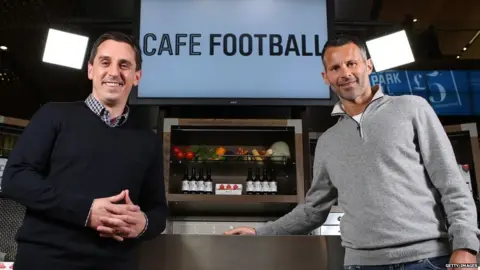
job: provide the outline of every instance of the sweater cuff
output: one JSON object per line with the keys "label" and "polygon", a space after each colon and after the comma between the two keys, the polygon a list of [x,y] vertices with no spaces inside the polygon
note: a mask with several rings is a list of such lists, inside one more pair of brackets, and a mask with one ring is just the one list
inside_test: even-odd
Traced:
{"label": "sweater cuff", "polygon": [[89,221],[92,209],[91,207],[88,213],[87,217],[85,221],[85,225],[83,226],[87,227],[88,225],[88,221]]}
{"label": "sweater cuff", "polygon": [[267,224],[265,225],[260,227],[256,229],[255,228],[256,233],[255,235],[259,236],[263,236],[276,235],[275,231],[273,229],[270,225],[271,224]]}
{"label": "sweater cuff", "polygon": [[146,221],[145,226],[143,230],[136,238],[140,238],[146,231],[148,227],[148,218],[146,214],[144,213],[143,212]]}
{"label": "sweater cuff", "polygon": [[90,216],[93,200],[89,199],[79,196],[71,196],[65,199],[64,204],[65,202],[64,208],[65,206],[66,211],[64,212],[65,216],[64,218],[73,222],[78,225],[83,226],[88,225],[88,221]]}
{"label": "sweater cuff", "polygon": [[476,233],[472,232],[463,231],[457,235],[456,234],[453,238],[453,243],[452,241],[453,250],[470,250],[476,254],[474,255],[477,255],[479,251],[480,247],[480,241],[478,238]]}

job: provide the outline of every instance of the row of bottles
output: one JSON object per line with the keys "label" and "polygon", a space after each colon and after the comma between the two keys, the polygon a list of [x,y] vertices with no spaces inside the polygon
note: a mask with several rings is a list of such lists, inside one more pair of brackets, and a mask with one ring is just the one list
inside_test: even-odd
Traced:
{"label": "row of bottles", "polygon": [[263,168],[262,176],[260,176],[260,168],[256,168],[255,177],[253,178],[253,172],[251,168],[249,168],[247,177],[246,182],[246,194],[251,195],[275,195],[278,191],[278,187],[276,179],[276,174],[274,169],[271,169],[270,173],[268,173],[267,169]]}
{"label": "row of bottles", "polygon": [[[255,175],[254,177],[252,168],[249,168],[246,180],[246,189],[245,193],[248,195],[274,195],[278,193],[278,187],[274,168],[269,171],[264,167],[262,174],[260,168],[256,168]],[[204,168],[199,168],[197,177],[197,170],[195,167],[191,168],[191,175],[188,166],[184,172],[181,191],[184,194],[214,194],[213,189],[213,182],[210,168],[206,168],[206,176],[204,173]]]}
{"label": "row of bottles", "polygon": [[192,172],[189,177],[189,171],[188,167],[184,170],[184,175],[182,181],[182,193],[187,194],[213,194],[213,182],[211,176],[211,169],[207,167],[206,177],[204,177],[204,169],[200,167],[198,176],[197,178],[196,168],[192,168]]}

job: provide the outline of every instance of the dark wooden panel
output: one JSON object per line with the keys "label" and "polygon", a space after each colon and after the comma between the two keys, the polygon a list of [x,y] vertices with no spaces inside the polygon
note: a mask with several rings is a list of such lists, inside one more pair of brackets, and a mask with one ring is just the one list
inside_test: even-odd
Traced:
{"label": "dark wooden panel", "polygon": [[296,203],[298,198],[294,195],[230,195],[210,195],[178,194],[168,194],[168,200],[172,202],[188,202],[186,201],[195,202],[207,202],[230,203],[292,203]]}
{"label": "dark wooden panel", "polygon": [[297,195],[289,195],[285,196],[281,195],[207,195],[175,194],[168,194],[169,207],[172,215],[176,217],[183,216],[207,216],[211,217],[218,216],[238,216],[261,217],[272,217],[277,218],[282,216],[291,211],[297,204]]}
{"label": "dark wooden panel", "polygon": [[[145,243],[141,248],[140,269],[145,270],[265,270],[273,269],[278,270],[334,270],[343,269],[342,264],[344,252],[339,243],[339,238],[335,237],[309,236],[274,236],[268,237],[208,235],[162,235],[154,240]],[[329,240],[338,240],[329,245]]]}
{"label": "dark wooden panel", "polygon": [[223,217],[223,219],[227,219],[243,217],[262,219],[268,218],[269,219],[275,219],[279,218],[293,210],[297,204],[295,203],[264,203],[248,202],[224,203],[207,201],[205,202],[200,201],[196,202],[191,201],[181,202],[169,202],[169,208],[172,218],[184,218],[200,216],[207,220]]}

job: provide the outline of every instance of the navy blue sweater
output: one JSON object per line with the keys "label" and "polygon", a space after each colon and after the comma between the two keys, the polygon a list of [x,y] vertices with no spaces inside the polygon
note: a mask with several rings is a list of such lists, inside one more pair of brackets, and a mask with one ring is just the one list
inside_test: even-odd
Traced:
{"label": "navy blue sweater", "polygon": [[[137,127],[133,121],[129,120],[122,126],[114,128],[109,127],[82,102],[72,103],[49,103],[42,107],[34,116],[19,139],[9,158],[3,175],[2,190],[3,194],[24,205],[27,209],[23,225],[18,232],[17,239],[20,247],[23,243],[30,243],[50,251],[51,256],[58,257],[113,259],[130,257],[133,253],[133,246],[143,239],[152,239],[165,229],[167,213],[163,172],[163,156],[161,139],[150,130]],[[132,201],[140,206],[148,218],[148,226],[146,232],[139,238],[118,242],[109,238],[101,238],[96,230],[86,227],[86,220],[93,200],[118,194],[125,189],[129,189]]]}

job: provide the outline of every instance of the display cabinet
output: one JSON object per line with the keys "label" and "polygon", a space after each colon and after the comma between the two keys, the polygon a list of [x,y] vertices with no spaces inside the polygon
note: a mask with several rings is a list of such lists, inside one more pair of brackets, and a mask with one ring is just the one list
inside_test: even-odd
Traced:
{"label": "display cabinet", "polygon": [[165,183],[170,210],[173,216],[221,216],[276,217],[286,214],[298,204],[304,202],[303,151],[302,127],[301,120],[213,119],[189,119],[167,118],[164,122],[163,136],[165,164]]}

